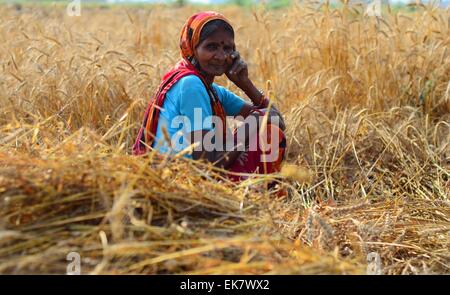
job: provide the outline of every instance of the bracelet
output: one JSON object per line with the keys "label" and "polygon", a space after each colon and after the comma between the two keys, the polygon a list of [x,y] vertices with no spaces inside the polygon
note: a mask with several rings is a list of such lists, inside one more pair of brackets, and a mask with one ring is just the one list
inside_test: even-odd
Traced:
{"label": "bracelet", "polygon": [[253,105],[259,109],[260,108],[267,108],[269,104],[269,99],[265,97],[264,93],[260,88],[259,92],[261,93],[261,100],[259,104],[257,105]]}

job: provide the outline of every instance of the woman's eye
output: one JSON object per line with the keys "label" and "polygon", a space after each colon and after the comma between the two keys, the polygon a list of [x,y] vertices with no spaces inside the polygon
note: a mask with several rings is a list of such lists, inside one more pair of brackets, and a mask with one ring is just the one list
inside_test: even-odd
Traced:
{"label": "woman's eye", "polygon": [[209,44],[207,47],[208,49],[213,50],[217,49],[217,45],[213,44]]}

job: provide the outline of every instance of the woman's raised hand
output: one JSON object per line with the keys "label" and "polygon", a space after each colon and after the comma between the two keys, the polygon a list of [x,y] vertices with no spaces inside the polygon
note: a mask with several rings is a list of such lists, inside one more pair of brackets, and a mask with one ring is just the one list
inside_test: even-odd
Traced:
{"label": "woman's raised hand", "polygon": [[[261,104],[261,101],[264,97],[260,91],[256,88],[248,76],[248,67],[244,60],[240,57],[239,52],[235,51],[227,58],[227,64],[230,66],[226,72],[226,76],[238,87],[243,90],[253,103],[253,105],[258,106]],[[246,108],[248,109],[252,107]]]}
{"label": "woman's raised hand", "polygon": [[240,56],[239,51],[233,51],[227,59],[227,64],[230,66],[226,72],[226,76],[238,87],[245,90],[248,86],[250,81],[248,77],[248,68],[247,64]]}

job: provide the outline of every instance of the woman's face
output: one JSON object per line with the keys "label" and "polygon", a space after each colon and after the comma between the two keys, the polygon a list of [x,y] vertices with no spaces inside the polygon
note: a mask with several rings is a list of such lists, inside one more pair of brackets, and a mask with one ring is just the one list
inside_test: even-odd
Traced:
{"label": "woman's face", "polygon": [[226,72],[228,68],[232,64],[232,60],[230,56],[234,49],[235,48],[234,39],[230,33],[222,29],[219,29],[198,45],[194,51],[194,54],[196,59],[200,65],[201,69],[207,74],[213,76],[220,76]]}

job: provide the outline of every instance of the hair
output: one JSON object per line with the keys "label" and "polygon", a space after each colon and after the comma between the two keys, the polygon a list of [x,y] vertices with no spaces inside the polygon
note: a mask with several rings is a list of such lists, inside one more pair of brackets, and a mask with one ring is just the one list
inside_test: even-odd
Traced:
{"label": "hair", "polygon": [[223,30],[228,33],[234,38],[234,31],[231,25],[226,22],[225,21],[220,19],[216,19],[209,22],[205,24],[201,31],[199,40],[199,44],[203,42],[206,39],[219,30]]}

